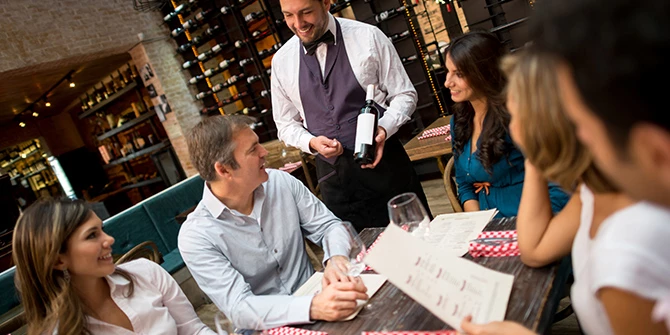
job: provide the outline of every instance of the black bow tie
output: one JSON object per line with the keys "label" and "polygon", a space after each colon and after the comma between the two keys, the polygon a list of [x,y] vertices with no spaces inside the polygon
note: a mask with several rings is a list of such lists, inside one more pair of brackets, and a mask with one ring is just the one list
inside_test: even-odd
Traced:
{"label": "black bow tie", "polygon": [[334,42],[334,37],[331,31],[327,30],[321,37],[317,39],[312,42],[303,44],[306,50],[308,55],[313,55],[320,43],[331,44],[335,43]]}

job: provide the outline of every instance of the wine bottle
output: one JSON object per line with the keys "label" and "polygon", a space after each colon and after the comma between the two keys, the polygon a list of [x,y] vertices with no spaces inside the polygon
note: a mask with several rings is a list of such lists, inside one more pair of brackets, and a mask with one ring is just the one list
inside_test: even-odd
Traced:
{"label": "wine bottle", "polygon": [[201,22],[205,20],[212,12],[213,14],[213,9],[206,9],[208,10],[204,10],[196,14],[194,17],[196,21]]}
{"label": "wine bottle", "polygon": [[102,94],[105,100],[108,99],[111,93],[109,91],[107,85],[105,85],[105,83],[101,81],[102,89],[101,87]]}
{"label": "wine bottle", "polygon": [[222,49],[228,45],[228,43],[219,43],[213,47],[209,50],[197,56],[198,60],[203,62],[207,60],[213,56],[219,53]]}
{"label": "wine bottle", "polygon": [[226,15],[232,13],[232,9],[230,7],[224,6],[223,5],[220,10],[223,15]]}
{"label": "wine bottle", "polygon": [[[398,15],[406,9],[406,6],[400,6],[400,7],[384,11],[375,15],[375,22],[380,23],[387,20],[392,18]],[[414,6],[415,5],[410,5],[410,8]]]}
{"label": "wine bottle", "polygon": [[204,33],[200,35],[195,37],[190,41],[182,45],[177,48],[177,52],[182,53],[186,52],[191,49],[192,46],[198,47],[208,41],[215,36],[215,34],[219,33],[222,29],[221,25],[216,25],[216,26],[208,28]]}
{"label": "wine bottle", "polygon": [[266,98],[270,97],[270,90],[264,90],[260,92],[260,94],[261,96]]}
{"label": "wine bottle", "polygon": [[184,16],[188,15],[193,8],[193,5],[197,3],[197,0],[191,0],[186,4],[182,4],[176,7],[173,12],[170,13],[163,18],[165,22],[167,22],[178,16],[180,14]]}
{"label": "wine bottle", "polygon": [[257,30],[252,33],[252,36],[253,40],[258,41],[272,34],[272,30],[269,28],[263,31]]}
{"label": "wine bottle", "polygon": [[335,3],[331,4],[331,5],[329,10],[331,14],[337,13],[338,12],[345,8],[350,6],[351,4],[351,0],[345,0]]}
{"label": "wine bottle", "polygon": [[366,100],[364,105],[360,111],[357,120],[355,143],[354,150],[354,161],[358,164],[371,164],[375,159],[376,144],[374,140],[377,134],[377,127],[379,112],[374,104],[374,100],[375,85],[367,85]]}
{"label": "wine bottle", "polygon": [[86,111],[90,108],[89,107],[87,103],[86,100],[85,100],[82,98],[80,98],[81,104],[81,108],[82,112]]}
{"label": "wine bottle", "polygon": [[407,30],[401,33],[397,33],[391,36],[389,36],[389,38],[391,42],[395,42],[405,38],[406,37],[408,37],[410,33],[409,30]]}
{"label": "wine bottle", "polygon": [[235,60],[236,59],[232,58],[229,60],[225,60],[219,63],[216,67],[208,69],[202,74],[192,78],[189,81],[190,84],[195,84],[205,78],[210,77],[223,71],[227,69],[231,63],[235,61]]}
{"label": "wine bottle", "polygon": [[271,48],[263,50],[258,53],[260,59],[263,59],[268,57],[276,52],[282,45],[281,43],[274,44]]}
{"label": "wine bottle", "polygon": [[99,91],[95,85],[93,87],[94,89],[95,99],[97,103],[100,103],[103,99],[101,92]]}
{"label": "wine bottle", "polygon": [[261,75],[255,75],[247,78],[247,83],[250,84],[251,84],[261,79],[262,78]]}
{"label": "wine bottle", "polygon": [[86,94],[87,99],[87,103],[90,109],[95,103],[91,95],[88,94],[88,91]]}
{"label": "wine bottle", "polygon": [[242,67],[247,66],[245,65],[253,63],[253,58],[248,58],[244,59],[239,62],[239,66]]}
{"label": "wine bottle", "polygon": [[413,56],[403,57],[401,59],[402,63],[405,65],[409,64],[418,59],[418,56],[416,55],[411,55]]}
{"label": "wine bottle", "polygon": [[193,31],[197,29],[202,23],[202,22],[197,20],[193,18],[183,23],[181,27],[174,29],[171,33],[173,37],[176,37],[182,34],[186,31]]}
{"label": "wine bottle", "polygon": [[117,92],[121,89],[120,84],[119,84],[117,79],[113,77],[114,76],[110,74],[110,80],[111,78],[110,84],[113,90],[113,92]]}
{"label": "wine bottle", "polygon": [[240,114],[240,113],[244,115],[249,115],[249,114],[257,111],[258,109],[258,107],[254,106],[250,108],[249,107],[245,107],[245,108],[235,113],[236,114]]}
{"label": "wine bottle", "polygon": [[119,73],[119,78],[123,81],[124,85],[124,87],[129,83],[129,79],[119,70],[121,69],[117,69],[118,75]]}
{"label": "wine bottle", "polygon": [[248,24],[252,23],[265,17],[265,13],[262,11],[257,11],[259,12],[254,12],[247,14],[244,18],[245,22]]}
{"label": "wine bottle", "polygon": [[196,57],[196,59],[190,61],[186,61],[186,62],[182,64],[183,69],[186,69],[200,62],[199,61]]}

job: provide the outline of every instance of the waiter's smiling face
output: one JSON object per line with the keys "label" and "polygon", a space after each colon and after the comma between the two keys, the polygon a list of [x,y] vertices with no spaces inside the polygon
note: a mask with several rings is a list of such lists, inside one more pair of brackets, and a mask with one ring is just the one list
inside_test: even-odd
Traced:
{"label": "waiter's smiling face", "polygon": [[280,0],[282,11],[288,27],[298,36],[303,43],[308,43],[313,41],[322,36],[326,31],[328,24],[328,10],[330,2],[327,0]]}

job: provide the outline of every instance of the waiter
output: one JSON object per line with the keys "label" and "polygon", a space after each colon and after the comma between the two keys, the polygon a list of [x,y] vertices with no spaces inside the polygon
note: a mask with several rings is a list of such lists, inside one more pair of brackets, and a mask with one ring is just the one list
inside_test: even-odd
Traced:
{"label": "waiter", "polygon": [[[271,82],[273,111],[279,139],[308,153],[317,154],[316,162],[317,174],[323,199],[328,208],[343,220],[350,221],[359,231],[367,227],[384,227],[389,224],[387,203],[393,196],[406,192],[415,192],[428,212],[429,210],[424,192],[403,146],[394,135],[402,124],[408,121],[416,106],[417,94],[393,45],[385,34],[374,26],[357,21],[333,17],[329,12],[330,0],[279,0],[288,27],[296,34],[273,57]],[[378,123],[376,159],[373,163],[361,166],[353,161],[353,153],[358,112],[365,102],[365,89],[370,83],[376,86],[374,99],[382,115]]]}

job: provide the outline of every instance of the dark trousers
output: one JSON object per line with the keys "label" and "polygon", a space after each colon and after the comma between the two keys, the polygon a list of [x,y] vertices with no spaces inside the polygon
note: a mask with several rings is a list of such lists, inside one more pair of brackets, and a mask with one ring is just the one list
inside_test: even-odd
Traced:
{"label": "dark trousers", "polygon": [[386,141],[382,161],[373,169],[362,169],[353,159],[353,151],[346,149],[337,159],[333,166],[319,156],[316,160],[317,175],[323,200],[327,207],[338,217],[344,221],[349,221],[358,231],[370,227],[386,227],[389,223],[387,204],[392,197],[405,192],[415,192],[432,220],[432,216],[424,192],[409,158],[397,137],[393,136]]}

